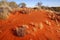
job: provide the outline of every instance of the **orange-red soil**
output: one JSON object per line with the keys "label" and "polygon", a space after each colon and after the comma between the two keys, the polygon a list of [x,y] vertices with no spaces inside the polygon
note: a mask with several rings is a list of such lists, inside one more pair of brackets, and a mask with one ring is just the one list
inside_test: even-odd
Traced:
{"label": "orange-red soil", "polygon": [[[27,14],[22,14],[18,12],[17,12],[14,14],[10,14],[9,18],[6,20],[0,20],[0,40],[60,40],[60,27],[56,25],[56,22],[48,18],[47,12],[43,10],[39,11],[32,11],[31,13]],[[21,25],[28,25],[28,28],[26,30],[30,33],[28,34],[23,37],[19,37],[14,35],[12,29],[14,29],[19,26]],[[50,25],[49,26],[46,22],[46,19],[49,23],[50,21]],[[29,24],[33,24],[31,23],[35,24],[35,27]],[[40,29],[38,25],[40,24]],[[35,29],[35,30],[32,29],[36,28]],[[41,24],[42,24],[42,25],[41,26]]]}

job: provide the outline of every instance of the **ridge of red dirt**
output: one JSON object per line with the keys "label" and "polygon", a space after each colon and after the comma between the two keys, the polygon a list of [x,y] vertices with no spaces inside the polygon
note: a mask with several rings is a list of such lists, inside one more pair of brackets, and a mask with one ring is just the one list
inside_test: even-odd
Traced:
{"label": "ridge of red dirt", "polygon": [[[11,13],[8,19],[6,20],[0,20],[0,40],[60,40],[60,27],[56,25],[56,22],[48,18],[47,12],[43,10],[41,11],[33,11],[29,14],[22,14],[18,12],[17,12],[14,14]],[[12,31],[13,28],[14,30],[17,26],[21,26],[19,25],[28,25],[27,31],[30,33],[28,34],[23,37],[19,37],[14,35]],[[35,27],[31,25],[29,24],[34,24],[35,26]]]}

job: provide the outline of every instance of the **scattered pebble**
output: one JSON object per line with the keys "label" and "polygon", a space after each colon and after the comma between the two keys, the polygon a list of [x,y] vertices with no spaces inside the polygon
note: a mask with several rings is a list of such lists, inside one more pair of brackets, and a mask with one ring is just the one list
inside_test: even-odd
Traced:
{"label": "scattered pebble", "polygon": [[49,22],[49,25],[51,25],[51,22]]}
{"label": "scattered pebble", "polygon": [[27,34],[30,34],[31,33],[30,30],[27,30]]}
{"label": "scattered pebble", "polygon": [[40,23],[39,25],[39,29],[43,29],[44,25],[43,27],[43,23]]}
{"label": "scattered pebble", "polygon": [[33,31],[36,32],[37,30],[37,28],[33,27]]}
{"label": "scattered pebble", "polygon": [[24,27],[29,28],[29,26],[27,25],[21,25]]}
{"label": "scattered pebble", "polygon": [[31,21],[30,25],[34,26],[36,25],[32,22]]}
{"label": "scattered pebble", "polygon": [[55,31],[60,32],[60,28]]}
{"label": "scattered pebble", "polygon": [[27,33],[30,35],[35,36],[35,33],[31,30],[27,30]]}
{"label": "scattered pebble", "polygon": [[45,22],[47,25],[51,25],[51,21],[50,23],[47,19]]}

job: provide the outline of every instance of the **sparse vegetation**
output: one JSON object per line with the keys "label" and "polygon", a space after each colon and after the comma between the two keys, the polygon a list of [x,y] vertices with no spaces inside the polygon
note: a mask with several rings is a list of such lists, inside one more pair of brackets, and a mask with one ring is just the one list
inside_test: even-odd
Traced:
{"label": "sparse vegetation", "polygon": [[16,27],[16,35],[20,37],[24,37],[26,34],[26,30],[25,26],[18,26],[20,27]]}
{"label": "sparse vegetation", "polygon": [[9,6],[12,8],[17,8],[19,6],[15,3],[17,2],[9,2]]}
{"label": "sparse vegetation", "polygon": [[38,8],[40,8],[41,10],[42,2],[38,2],[37,4]]}
{"label": "sparse vegetation", "polygon": [[50,7],[53,8],[55,11],[60,12],[60,7]]}
{"label": "sparse vegetation", "polygon": [[[24,3],[17,4],[17,3],[13,1],[9,2],[6,1],[8,0],[2,0],[4,1],[0,1],[0,20],[1,18],[0,23],[0,40],[60,40],[60,15],[59,8],[52,7],[54,8],[50,7],[42,6],[42,3],[40,2],[38,2],[36,6],[31,8],[26,6],[26,4]],[[7,20],[4,20],[5,19]]]}
{"label": "sparse vegetation", "polygon": [[13,11],[12,10],[8,5],[7,0],[1,0],[1,1],[0,5],[1,3],[0,7],[0,14],[1,12],[0,17],[1,19],[5,19],[8,18],[9,14],[9,11]]}
{"label": "sparse vegetation", "polygon": [[18,6],[22,8],[25,8],[26,6],[26,4],[24,3],[20,3]]}

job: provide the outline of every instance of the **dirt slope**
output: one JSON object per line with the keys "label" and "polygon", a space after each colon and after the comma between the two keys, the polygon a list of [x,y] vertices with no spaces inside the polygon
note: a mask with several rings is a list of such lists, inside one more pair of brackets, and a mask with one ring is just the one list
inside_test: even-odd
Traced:
{"label": "dirt slope", "polygon": [[[60,40],[60,27],[56,25],[56,22],[48,18],[47,12],[43,10],[39,11],[33,11],[29,14],[22,14],[18,12],[17,12],[14,14],[10,14],[9,18],[6,20],[0,20],[0,40]],[[15,36],[12,30],[13,29],[14,29],[19,26],[21,25],[28,25],[28,28],[25,30],[28,30],[29,34],[28,34],[23,37],[21,37]],[[30,24],[31,24],[31,25],[30,26]],[[33,25],[34,25],[34,26],[33,27]]]}

